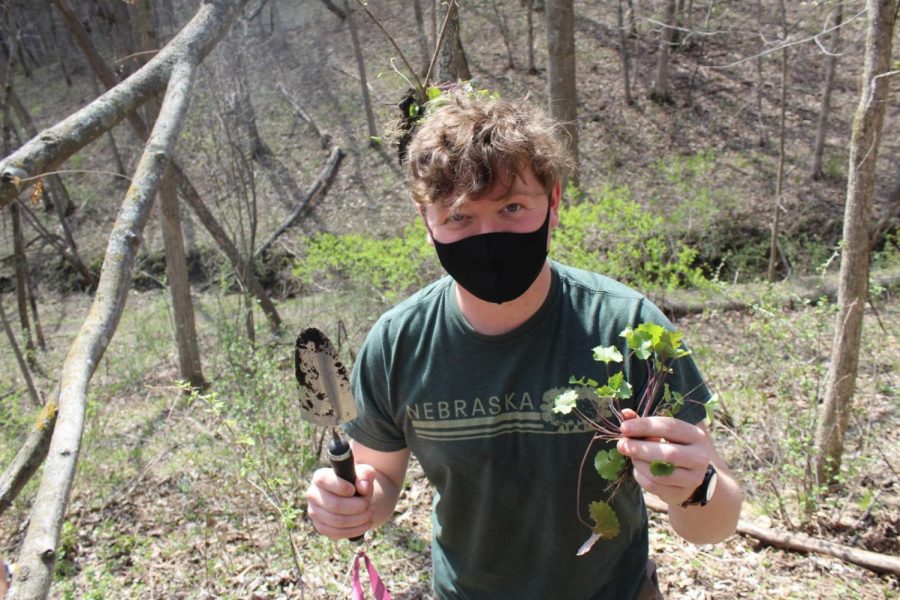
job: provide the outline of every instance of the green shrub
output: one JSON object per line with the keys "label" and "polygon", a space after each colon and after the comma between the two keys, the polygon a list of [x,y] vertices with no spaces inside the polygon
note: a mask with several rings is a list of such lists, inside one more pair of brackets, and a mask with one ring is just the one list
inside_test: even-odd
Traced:
{"label": "green shrub", "polygon": [[328,233],[320,233],[310,238],[306,245],[304,258],[296,263],[294,274],[305,284],[324,282],[332,285],[346,283],[375,290],[390,300],[423,285],[440,274],[439,266],[432,249],[427,242],[426,231],[421,219],[416,219],[406,226],[398,237],[374,238],[359,234],[336,235]]}
{"label": "green shrub", "polygon": [[693,236],[701,236],[717,218],[723,210],[735,203],[729,194],[718,187],[714,191],[710,186],[715,184],[712,178],[716,160],[714,153],[710,149],[690,156],[675,155],[656,160],[654,166],[666,180],[666,187],[653,194],[649,201],[652,208],[665,216],[664,225],[670,233],[683,232]]}
{"label": "green shrub", "polygon": [[[573,188],[566,192],[571,197],[578,197],[581,201],[560,211],[560,226],[554,235],[551,251],[553,258],[569,265],[605,274],[644,291],[700,285],[705,281],[700,269],[693,266],[698,252],[682,242],[669,240],[665,235],[665,221],[631,199],[629,189],[622,187],[591,191],[583,195]],[[304,283],[358,286],[374,290],[390,301],[440,276],[440,267],[432,248],[428,245],[424,225],[420,218],[404,228],[399,237],[379,239],[359,234],[338,235],[321,233],[310,238],[306,245],[304,258],[295,265],[294,274]]]}
{"label": "green shrub", "polygon": [[605,187],[600,190],[591,190],[583,195],[571,187],[566,194],[580,201],[561,208],[559,229],[555,232],[552,253],[554,258],[566,264],[607,275],[643,291],[700,285],[705,281],[701,271],[693,266],[697,254],[695,250],[679,241],[666,239],[664,218],[649,212],[632,199],[627,187]]}

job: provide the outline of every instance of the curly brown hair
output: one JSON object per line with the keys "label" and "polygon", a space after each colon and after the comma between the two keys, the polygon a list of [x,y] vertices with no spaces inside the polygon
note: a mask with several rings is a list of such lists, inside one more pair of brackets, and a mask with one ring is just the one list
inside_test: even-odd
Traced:
{"label": "curly brown hair", "polygon": [[408,168],[412,198],[421,207],[434,204],[444,207],[453,207],[467,198],[477,199],[489,190],[494,181],[498,179],[512,181],[529,166],[548,193],[556,182],[563,180],[573,167],[573,159],[560,138],[563,129],[545,113],[524,100],[501,100],[460,91],[446,93],[439,98],[440,105],[432,109],[417,127],[408,150]]}

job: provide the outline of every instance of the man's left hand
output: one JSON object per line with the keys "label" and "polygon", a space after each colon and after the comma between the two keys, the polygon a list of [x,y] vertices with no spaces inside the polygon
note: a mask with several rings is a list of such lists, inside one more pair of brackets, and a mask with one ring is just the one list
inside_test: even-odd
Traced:
{"label": "man's left hand", "polygon": [[[624,413],[625,419],[621,425],[622,438],[618,441],[617,448],[620,453],[633,460],[635,481],[646,491],[654,494],[669,505],[680,505],[690,498],[703,481],[710,459],[708,433],[702,428],[674,418],[657,416],[641,418],[632,410],[626,409]],[[665,462],[675,467],[673,473],[666,475],[652,475],[651,464],[657,461]]]}

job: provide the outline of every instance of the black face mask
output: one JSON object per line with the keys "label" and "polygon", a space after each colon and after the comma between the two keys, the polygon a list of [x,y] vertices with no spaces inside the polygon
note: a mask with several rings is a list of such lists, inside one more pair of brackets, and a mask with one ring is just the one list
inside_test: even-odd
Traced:
{"label": "black face mask", "polygon": [[535,231],[526,233],[508,232],[492,232],[473,236],[449,243],[440,243],[432,237],[439,260],[446,271],[463,288],[481,300],[498,304],[515,299],[524,294],[537,278],[546,260],[548,252],[548,237],[550,218],[550,207],[542,226]]}

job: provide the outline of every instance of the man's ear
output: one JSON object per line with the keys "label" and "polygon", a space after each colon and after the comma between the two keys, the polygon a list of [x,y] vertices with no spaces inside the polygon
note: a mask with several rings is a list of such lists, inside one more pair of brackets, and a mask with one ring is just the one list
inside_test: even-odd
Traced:
{"label": "man's ear", "polygon": [[558,209],[560,205],[562,194],[561,186],[561,182],[557,181],[553,186],[550,194],[551,208]]}
{"label": "man's ear", "polygon": [[562,192],[561,189],[561,182],[557,181],[552,188],[549,197],[549,202],[551,214],[551,229],[556,227],[558,225],[559,215],[559,209],[561,205]]}

